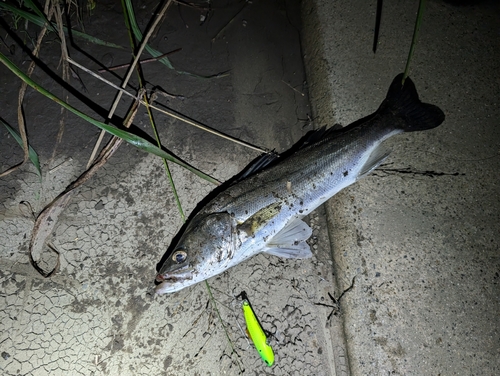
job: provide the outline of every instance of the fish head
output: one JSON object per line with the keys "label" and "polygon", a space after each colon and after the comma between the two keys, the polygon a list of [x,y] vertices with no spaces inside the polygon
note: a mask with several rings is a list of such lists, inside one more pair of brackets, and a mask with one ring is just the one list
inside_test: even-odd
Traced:
{"label": "fish head", "polygon": [[161,267],[156,277],[156,281],[160,283],[156,288],[156,294],[172,293],[221,273],[227,269],[227,265],[234,255],[236,247],[235,239],[236,221],[232,215],[226,212],[196,215],[189,224],[175,247]]}

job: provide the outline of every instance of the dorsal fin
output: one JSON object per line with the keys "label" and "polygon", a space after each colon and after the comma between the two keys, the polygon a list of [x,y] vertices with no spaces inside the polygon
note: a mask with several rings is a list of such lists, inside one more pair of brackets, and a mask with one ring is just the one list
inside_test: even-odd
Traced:
{"label": "dorsal fin", "polygon": [[253,160],[241,173],[235,180],[234,183],[238,182],[262,170],[277,159],[279,158],[279,155],[273,152],[267,153],[260,156]]}

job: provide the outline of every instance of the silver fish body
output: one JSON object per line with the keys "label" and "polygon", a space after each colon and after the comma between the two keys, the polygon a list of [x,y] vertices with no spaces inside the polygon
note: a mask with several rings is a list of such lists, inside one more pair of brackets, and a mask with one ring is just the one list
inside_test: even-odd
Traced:
{"label": "silver fish body", "polygon": [[155,290],[159,294],[175,292],[216,275],[260,252],[264,252],[285,258],[305,258],[313,256],[306,241],[313,232],[301,219],[344,188],[370,173],[387,157],[388,153],[381,145],[383,141],[399,133],[424,130],[436,127],[444,121],[444,114],[438,107],[420,102],[414,85],[408,77],[402,87],[402,75],[398,75],[391,85],[386,98],[375,113],[364,121],[354,123],[335,132],[326,131],[322,139],[300,149],[293,154],[230,186],[215,197],[193,217],[173,250],[161,267],[156,279],[160,283]]}

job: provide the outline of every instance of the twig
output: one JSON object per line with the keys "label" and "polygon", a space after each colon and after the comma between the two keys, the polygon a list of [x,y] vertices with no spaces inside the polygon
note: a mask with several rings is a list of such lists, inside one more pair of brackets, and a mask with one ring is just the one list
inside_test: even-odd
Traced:
{"label": "twig", "polygon": [[288,83],[283,80],[281,80],[282,82],[288,86],[293,90],[300,94],[301,96],[305,96],[306,95],[293,87]]}
{"label": "twig", "polygon": [[[125,88],[138,61],[151,35],[168,8],[172,2],[172,0],[168,0],[160,11],[157,15],[153,23],[149,29],[146,35],[143,39],[134,59],[130,66],[125,78],[121,86],[123,90]],[[87,168],[91,165],[97,151],[104,136],[105,131],[101,131],[99,138],[95,145],[91,156],[87,164]],[[120,90],[117,95],[110,111],[107,117],[109,119],[111,119],[121,98],[123,91]]]}
{"label": "twig", "polygon": [[232,23],[235,19],[246,7],[246,6],[250,3],[246,1],[242,8],[229,20],[227,24],[222,27],[212,39],[212,42],[214,42],[223,31]]}
{"label": "twig", "polygon": [[60,266],[60,252],[56,250],[56,249],[52,244],[48,244],[48,248],[53,251],[56,255],[57,257],[56,264],[53,269],[49,272],[45,272],[44,270],[40,268],[33,258],[31,251],[29,254],[29,260],[31,264],[37,272],[45,278],[49,278],[55,273],[56,273]]}
{"label": "twig", "polygon": [[[23,159],[20,163],[9,168],[5,171],[0,173],[0,177],[6,176],[14,171],[18,168],[22,166],[29,158],[29,149],[25,123],[22,109],[22,105],[27,87],[27,83],[23,82],[19,91],[18,100],[18,121],[19,133],[21,137],[23,145],[24,154]],[[32,52],[33,56],[38,56],[41,44],[47,30],[47,26],[43,26],[38,36],[37,42]],[[50,3],[50,0],[46,0],[45,7],[45,12],[48,13],[48,18],[51,18],[54,11],[53,3],[49,12],[48,7]],[[32,61],[29,66],[27,72],[27,76],[30,77],[35,69],[36,65],[34,61]]]}
{"label": "twig", "polygon": [[[58,2],[53,2],[55,3],[55,7],[57,30],[61,44],[61,58],[60,63],[62,66],[63,80],[69,83],[70,78],[69,73],[70,69],[74,73],[67,60],[69,53],[67,49],[66,41],[63,26],[62,13]],[[52,153],[51,160],[55,158],[58,146],[61,143],[64,132],[65,126],[65,120],[66,110],[61,106],[60,111],[59,128],[57,136],[55,145]],[[69,102],[69,97],[67,91],[63,88],[63,94],[65,102]],[[84,87],[83,83],[75,72],[76,77],[80,82],[83,87]]]}
{"label": "twig", "polygon": [[119,87],[101,76],[78,63],[68,57],[68,62],[74,65],[95,77],[96,78],[106,83],[124,94],[129,96],[135,99],[140,101],[140,103],[146,106],[156,110],[174,118],[208,132],[251,149],[263,153],[268,153],[268,151],[232,137],[200,123],[194,120],[190,119],[183,115],[172,110],[165,110],[148,103],[128,92],[123,87]]}
{"label": "twig", "polygon": [[137,148],[160,157],[165,158],[187,169],[202,178],[219,186],[220,182],[206,174],[175,157],[161,148],[156,146],[147,140],[135,134],[112,125],[106,124],[95,119],[80,111],[62,100],[25,75],[16,65],[0,52],[0,62],[4,64],[10,70],[35,90],[57,103],[61,106],[93,125],[113,135],[118,136]]}
{"label": "twig", "polygon": [[[239,356],[234,347],[233,343],[230,338],[227,330],[222,320],[222,318],[217,308],[217,306],[215,300],[211,291],[209,283],[205,280],[205,282],[208,292],[209,292],[210,300],[215,311],[216,311],[217,315],[225,333],[233,353],[234,353]],[[241,366],[238,360],[237,362],[238,366],[240,370],[240,373],[244,371]]]}
{"label": "twig", "polygon": [[[161,55],[157,57],[154,57],[146,59],[140,61],[140,64],[142,64],[156,61],[162,58],[170,55],[174,53],[178,52],[182,50],[182,48],[179,48]],[[109,71],[117,70],[120,69],[125,68],[130,66],[130,63],[126,63],[128,64],[123,64],[111,67],[100,69],[96,72],[103,73]]]}
{"label": "twig", "polygon": [[195,4],[187,3],[183,1],[177,0],[175,0],[173,1],[179,5],[187,6],[188,7],[197,9],[202,10],[209,10],[211,9],[207,7],[203,7]]}
{"label": "twig", "polygon": [[[173,192],[174,197],[180,214],[183,222],[187,220],[182,207],[180,200],[172,175],[167,159],[163,159],[165,170],[166,173]],[[157,146],[161,149],[161,143],[160,138],[154,119],[151,109],[149,106],[150,102],[154,102],[154,101],[157,96],[155,92],[149,98],[144,94],[144,100],[147,104],[147,110],[148,114],[155,137],[157,142]],[[143,87],[142,79],[139,74],[139,79],[141,87]]]}
{"label": "twig", "polygon": [[49,174],[51,174],[55,172],[61,168],[64,165],[73,160],[72,159],[71,157],[70,157],[66,159],[58,165],[53,168],[49,170]]}
{"label": "twig", "polygon": [[[75,188],[77,188],[90,179],[107,161],[116,151],[123,141],[123,139],[114,136],[103,149],[94,163],[72,183],[48,205],[41,212],[36,219],[32,233],[29,249],[29,256],[30,262],[37,271],[43,276],[47,278],[54,274],[59,265],[59,261],[51,272],[45,272],[38,266],[38,262],[41,256],[46,239],[50,235],[58,220],[59,215],[62,213],[75,192]],[[139,102],[135,101],[127,116],[123,124],[127,129],[132,124],[134,116],[137,113]],[[51,249],[59,255],[59,254],[52,246]]]}

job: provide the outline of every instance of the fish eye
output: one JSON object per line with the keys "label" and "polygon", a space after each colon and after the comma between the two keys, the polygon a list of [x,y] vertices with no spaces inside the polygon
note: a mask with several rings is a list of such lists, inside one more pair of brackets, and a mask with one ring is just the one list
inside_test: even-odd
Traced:
{"label": "fish eye", "polygon": [[185,261],[187,257],[187,253],[183,250],[178,250],[174,252],[172,256],[173,261],[174,261],[179,264],[184,262]]}

